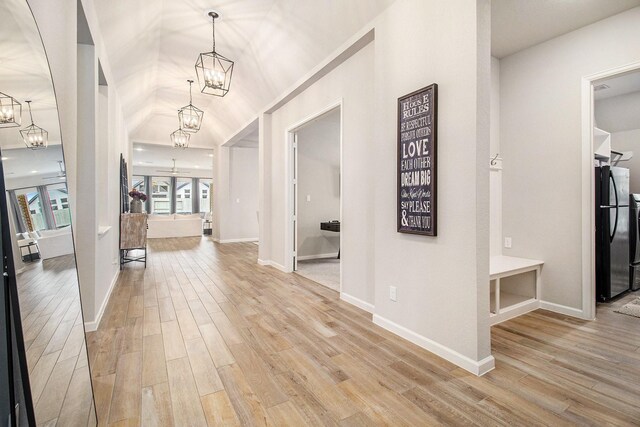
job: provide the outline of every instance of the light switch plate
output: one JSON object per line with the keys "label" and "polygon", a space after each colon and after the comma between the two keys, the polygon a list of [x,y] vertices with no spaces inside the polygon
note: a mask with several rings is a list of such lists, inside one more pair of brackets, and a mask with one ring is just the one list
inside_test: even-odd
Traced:
{"label": "light switch plate", "polygon": [[306,197],[306,201],[309,202],[311,201],[311,195],[307,195]]}
{"label": "light switch plate", "polygon": [[397,301],[397,287],[393,286],[390,286],[389,289],[389,294],[390,300],[395,301]]}
{"label": "light switch plate", "polygon": [[512,238],[510,237],[505,237],[504,242],[504,247],[507,248],[511,248],[512,246]]}

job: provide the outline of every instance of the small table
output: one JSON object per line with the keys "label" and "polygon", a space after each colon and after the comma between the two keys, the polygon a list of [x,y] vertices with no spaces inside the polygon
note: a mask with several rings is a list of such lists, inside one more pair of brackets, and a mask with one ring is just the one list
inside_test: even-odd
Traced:
{"label": "small table", "polygon": [[[325,231],[336,232],[340,233],[340,221],[336,220],[332,220],[332,221],[325,222],[321,222],[320,225],[320,229]],[[337,259],[340,259],[340,248],[338,254]]]}
{"label": "small table", "polygon": [[[40,258],[39,248],[36,241],[33,241],[26,244],[20,246],[21,255],[24,262],[31,262]],[[22,253],[23,249],[27,249],[28,254]],[[32,248],[36,248],[35,252],[32,252]]]}
{"label": "small table", "polygon": [[212,221],[208,220],[205,220],[203,223],[203,235],[212,235]]}
{"label": "small table", "polygon": [[[544,261],[506,256],[495,256],[490,258],[490,325],[496,324],[540,308],[541,276],[541,269],[544,263]],[[512,276],[532,272],[535,272],[535,280],[533,289],[528,292],[524,292],[521,290],[509,290],[501,288],[501,279]]]}

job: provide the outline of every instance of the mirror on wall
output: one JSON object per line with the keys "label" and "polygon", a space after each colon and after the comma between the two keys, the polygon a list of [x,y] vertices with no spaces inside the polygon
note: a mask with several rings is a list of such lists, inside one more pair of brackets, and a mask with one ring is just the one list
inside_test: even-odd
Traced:
{"label": "mirror on wall", "polygon": [[27,374],[28,396],[24,404],[33,408],[33,413],[21,409],[19,425],[80,426],[97,425],[94,405],[72,231],[70,202],[56,100],[47,59],[35,21],[26,0],[3,0],[0,4],[0,144],[7,211],[1,214],[8,219],[9,233],[13,255],[15,280],[9,280],[9,286],[14,286],[18,304],[21,335]]}

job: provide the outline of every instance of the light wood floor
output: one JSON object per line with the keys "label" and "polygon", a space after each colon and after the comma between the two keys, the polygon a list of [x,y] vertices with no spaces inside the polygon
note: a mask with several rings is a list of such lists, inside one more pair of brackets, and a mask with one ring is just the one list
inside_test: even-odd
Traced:
{"label": "light wood floor", "polygon": [[91,392],[91,383],[88,366],[75,263],[73,254],[28,264],[27,270],[17,276],[18,292],[31,390],[37,424],[51,426],[92,426],[96,424],[95,413],[92,407]]}
{"label": "light wood floor", "polygon": [[88,342],[100,425],[156,425],[171,426],[242,425],[334,425],[349,426],[380,425],[498,425],[521,426],[550,425],[638,425],[640,418],[640,319],[612,313],[609,307],[601,307],[598,321],[586,322],[539,311],[493,328],[493,346],[497,368],[480,379],[372,324],[370,315],[338,300],[338,294],[299,276],[256,265],[257,247],[251,243],[218,245],[205,238],[151,240],[148,269],[131,265],[122,274],[98,331],[89,335]]}

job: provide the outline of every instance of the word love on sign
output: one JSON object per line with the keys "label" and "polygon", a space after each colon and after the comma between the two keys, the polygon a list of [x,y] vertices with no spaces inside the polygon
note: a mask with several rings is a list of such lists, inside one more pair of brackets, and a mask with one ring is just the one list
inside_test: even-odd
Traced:
{"label": "word love on sign", "polygon": [[397,218],[397,232],[437,236],[436,222],[437,212],[436,160],[437,144],[437,84],[433,84],[398,99],[398,121]]}

